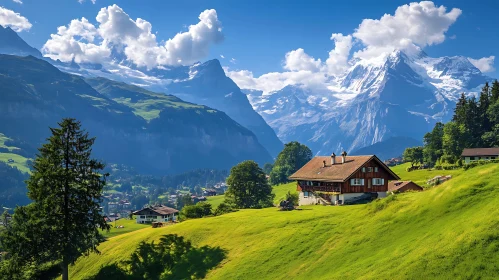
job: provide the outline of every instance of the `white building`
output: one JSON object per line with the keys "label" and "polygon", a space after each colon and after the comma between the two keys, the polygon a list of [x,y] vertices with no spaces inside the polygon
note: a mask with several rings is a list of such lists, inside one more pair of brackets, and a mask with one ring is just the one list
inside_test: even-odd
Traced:
{"label": "white building", "polygon": [[482,160],[490,160],[499,159],[499,148],[471,148],[469,149],[464,149],[462,153],[461,157],[464,161],[467,164],[473,161]]}
{"label": "white building", "polygon": [[142,224],[146,223],[161,222],[169,222],[176,221],[178,216],[178,210],[166,206],[161,205],[157,206],[152,206],[133,212],[133,214],[136,218],[136,222]]}

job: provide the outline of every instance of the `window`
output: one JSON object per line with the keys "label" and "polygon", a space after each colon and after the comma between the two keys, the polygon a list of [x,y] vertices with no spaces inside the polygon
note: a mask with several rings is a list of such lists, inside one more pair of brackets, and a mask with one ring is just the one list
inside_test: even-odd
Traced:
{"label": "window", "polygon": [[364,167],[362,167],[362,172],[366,173],[364,172],[366,172],[366,168]]}
{"label": "window", "polygon": [[372,167],[368,167],[367,170],[367,172],[372,172],[373,170],[373,168]]}
{"label": "window", "polygon": [[304,193],[304,198],[306,198],[310,195],[309,194],[306,190]]}
{"label": "window", "polygon": [[355,178],[350,180],[352,181],[350,182],[352,186],[363,186],[364,184],[364,179]]}
{"label": "window", "polygon": [[496,157],[491,157],[492,160],[496,159]]}
{"label": "window", "polygon": [[384,179],[382,178],[373,178],[372,180],[372,184],[376,186],[383,185],[384,185]]}
{"label": "window", "polygon": [[145,216],[140,216],[141,219],[145,219]]}
{"label": "window", "polygon": [[378,167],[374,167],[374,172],[378,172]]}

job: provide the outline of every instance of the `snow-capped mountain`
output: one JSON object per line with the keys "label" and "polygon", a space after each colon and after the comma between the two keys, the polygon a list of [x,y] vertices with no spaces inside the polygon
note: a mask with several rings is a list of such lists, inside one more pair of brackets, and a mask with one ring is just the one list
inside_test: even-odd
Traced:
{"label": "snow-capped mountain", "polygon": [[381,61],[355,61],[347,73],[336,80],[339,90],[328,93],[315,93],[300,85],[287,86],[280,90],[264,94],[256,91],[245,90],[253,106],[277,133],[280,139],[285,142],[295,140],[305,143],[317,154],[326,154],[344,149],[349,152],[394,137],[401,136],[419,139],[432,128],[436,121],[449,121],[455,102],[462,92],[470,94],[480,91],[480,87],[490,78],[484,75],[464,57],[453,57],[431,58],[421,51],[416,54],[410,55],[402,51],[396,50]]}

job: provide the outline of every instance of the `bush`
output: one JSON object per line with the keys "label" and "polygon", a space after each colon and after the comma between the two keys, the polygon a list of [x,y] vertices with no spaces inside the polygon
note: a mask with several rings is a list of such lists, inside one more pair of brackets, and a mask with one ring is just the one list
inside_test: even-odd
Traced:
{"label": "bush", "polygon": [[237,209],[231,204],[227,202],[222,202],[224,203],[219,204],[215,211],[213,212],[214,216],[219,216],[223,214],[229,213],[237,211]]}
{"label": "bush", "polygon": [[473,168],[477,166],[489,164],[494,163],[499,163],[499,160],[497,159],[493,160],[480,160],[471,162],[467,164],[464,164],[463,168],[465,169],[463,170],[469,170],[467,169]]}
{"label": "bush", "polygon": [[212,205],[206,202],[199,202],[195,205],[190,205],[184,206],[180,212],[180,216],[182,220],[186,219],[201,218],[203,217],[212,215]]}
{"label": "bush", "polygon": [[299,197],[298,193],[291,193],[289,190],[288,193],[286,195],[286,201],[288,201],[292,203],[293,205],[298,206],[299,202]]}

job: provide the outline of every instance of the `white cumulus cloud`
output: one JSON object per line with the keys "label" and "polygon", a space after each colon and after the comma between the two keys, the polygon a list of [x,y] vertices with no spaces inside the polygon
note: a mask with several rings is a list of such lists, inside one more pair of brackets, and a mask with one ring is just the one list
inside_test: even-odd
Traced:
{"label": "white cumulus cloud", "polygon": [[420,47],[442,43],[446,38],[445,34],[449,28],[457,19],[461,15],[462,11],[458,8],[454,8],[449,11],[443,6],[436,6],[432,1],[423,1],[419,3],[415,2],[405,5],[399,6],[395,11],[394,15],[386,14],[379,19],[364,19],[352,35],[361,41],[366,47],[366,48],[356,53],[355,56],[365,58],[371,58],[396,49],[407,49],[413,48],[415,44]]}
{"label": "white cumulus cloud", "polygon": [[20,15],[20,14],[13,11],[0,6],[0,24],[4,27],[9,27],[13,29],[14,31],[19,32],[23,31],[28,30],[32,27],[32,25],[26,17]]}
{"label": "white cumulus cloud", "polygon": [[22,0],[14,0],[12,1],[19,4],[23,4]]}
{"label": "white cumulus cloud", "polygon": [[340,33],[333,33],[330,39],[334,41],[335,45],[335,48],[329,52],[329,56],[326,61],[327,69],[328,73],[333,75],[343,73],[348,67],[348,62],[350,51],[352,47],[352,36],[350,35],[345,36]]}
{"label": "white cumulus cloud", "polygon": [[[446,38],[446,32],[462,13],[460,9],[456,8],[448,9],[443,6],[436,6],[432,1],[421,1],[399,6],[393,14],[386,14],[378,19],[364,19],[351,34],[333,33],[330,38],[334,43],[334,48],[329,52],[325,61],[311,56],[301,48],[287,52],[284,59],[283,72],[275,72],[262,75],[258,77],[254,77],[252,72],[245,70],[233,71],[226,69],[227,75],[232,78],[242,88],[261,90],[269,92],[290,84],[298,84],[316,88],[338,88],[330,81],[344,74],[351,66],[351,59],[369,60],[374,58],[378,61],[382,61],[384,57],[396,49],[403,50],[408,53],[420,50],[426,46],[442,43]],[[485,66],[490,64],[490,58],[478,62],[483,65],[482,69],[491,70]],[[361,48],[356,53],[351,54],[354,43]]]}
{"label": "white cumulus cloud", "polygon": [[305,53],[304,49],[300,48],[289,52],[285,55],[285,59],[284,68],[285,69],[293,71],[300,71],[302,70],[315,72],[320,70],[322,62],[319,58],[317,60]]}
{"label": "white cumulus cloud", "polygon": [[490,56],[488,57],[484,57],[479,59],[475,59],[469,58],[468,59],[472,64],[482,72],[484,73],[491,72],[495,71],[494,64],[495,56]]}
{"label": "white cumulus cloud", "polygon": [[187,32],[177,33],[174,37],[169,39],[162,45],[158,43],[156,36],[152,31],[152,24],[145,20],[140,18],[133,20],[123,9],[116,5],[112,5],[101,9],[96,17],[97,25],[92,24],[85,18],[74,20],[66,27],[59,27],[57,34],[53,34],[43,47],[43,51],[47,56],[64,61],[69,61],[74,58],[76,62],[100,62],[104,59],[109,57],[113,51],[123,52],[126,58],[139,66],[150,68],[157,67],[161,65],[182,65],[194,63],[207,56],[211,45],[223,41],[222,26],[218,19],[216,11],[212,9],[203,11],[199,16],[199,22],[194,25],[190,25]]}

